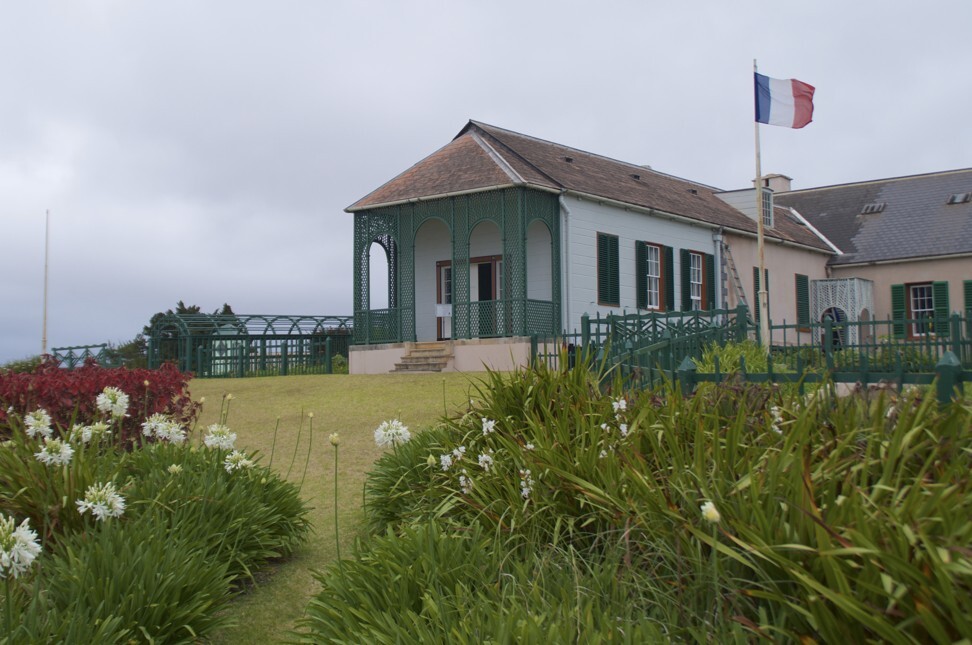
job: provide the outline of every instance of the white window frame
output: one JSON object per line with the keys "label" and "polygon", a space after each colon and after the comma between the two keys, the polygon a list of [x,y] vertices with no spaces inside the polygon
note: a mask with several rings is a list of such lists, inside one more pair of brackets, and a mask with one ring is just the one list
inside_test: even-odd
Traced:
{"label": "white window frame", "polygon": [[647,287],[646,302],[648,309],[657,310],[661,309],[661,283],[662,277],[661,268],[661,248],[650,244],[646,244],[646,283]]}
{"label": "white window frame", "polygon": [[931,326],[935,313],[933,284],[929,283],[908,284],[908,302],[910,317],[914,320],[911,324],[913,337],[921,337],[934,334]]}
{"label": "white window frame", "polygon": [[690,264],[690,295],[691,309],[697,311],[702,309],[703,277],[703,258],[701,254],[694,252],[689,252]]}

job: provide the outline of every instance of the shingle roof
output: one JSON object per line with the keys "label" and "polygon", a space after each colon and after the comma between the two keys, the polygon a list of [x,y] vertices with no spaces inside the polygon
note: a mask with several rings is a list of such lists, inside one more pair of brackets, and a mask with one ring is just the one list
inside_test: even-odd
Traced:
{"label": "shingle roof", "polygon": [[[430,199],[456,193],[517,185],[558,192],[565,191],[614,201],[641,208],[650,209],[733,230],[756,233],[757,223],[716,196],[717,189],[656,171],[474,121],[470,121],[451,142],[346,209],[351,212],[415,200]],[[830,247],[785,209],[776,209],[774,226],[765,235],[827,251]]]}
{"label": "shingle roof", "polygon": [[794,191],[775,195],[776,203],[794,208],[843,251],[844,255],[833,257],[830,262],[835,265],[972,253],[972,201],[956,204],[947,203],[952,195],[972,192],[972,169],[957,170]]}

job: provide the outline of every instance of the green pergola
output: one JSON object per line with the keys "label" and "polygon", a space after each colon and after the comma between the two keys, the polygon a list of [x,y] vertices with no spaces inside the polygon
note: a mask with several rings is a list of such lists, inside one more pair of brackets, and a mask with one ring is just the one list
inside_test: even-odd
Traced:
{"label": "green pergola", "polygon": [[[451,338],[461,339],[489,337],[538,336],[549,337],[561,332],[560,247],[559,203],[558,194],[521,187],[511,187],[426,200],[414,201],[355,212],[354,262],[354,343],[375,344],[422,340],[417,337],[416,290],[427,276],[417,277],[415,269],[417,239],[422,226],[431,220],[438,220],[447,226],[451,240],[451,255],[447,257],[452,267]],[[503,297],[486,302],[470,299],[470,240],[476,226],[486,220],[498,226],[504,267]],[[550,297],[546,299],[528,299],[528,271],[531,261],[527,252],[527,230],[537,220],[545,225],[550,239],[549,261]],[[370,308],[370,247],[376,243],[384,249],[388,262],[388,308],[374,309]],[[477,322],[489,317],[500,322],[489,326],[487,334]]]}
{"label": "green pergola", "polygon": [[331,358],[337,355],[347,356],[352,320],[350,316],[326,316],[210,314],[168,314],[156,321],[148,338],[148,366],[155,369],[165,362],[173,362],[183,371],[190,371],[201,377],[331,372]]}

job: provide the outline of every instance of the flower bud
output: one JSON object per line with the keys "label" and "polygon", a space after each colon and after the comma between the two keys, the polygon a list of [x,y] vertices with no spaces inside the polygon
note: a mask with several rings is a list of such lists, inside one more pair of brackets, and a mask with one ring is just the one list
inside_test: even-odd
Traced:
{"label": "flower bud", "polygon": [[339,445],[340,440],[339,435],[338,433],[332,433],[329,438],[331,445],[335,446],[335,447]]}
{"label": "flower bud", "polygon": [[427,466],[432,467],[436,466],[436,460],[435,458],[431,453],[426,460]]}

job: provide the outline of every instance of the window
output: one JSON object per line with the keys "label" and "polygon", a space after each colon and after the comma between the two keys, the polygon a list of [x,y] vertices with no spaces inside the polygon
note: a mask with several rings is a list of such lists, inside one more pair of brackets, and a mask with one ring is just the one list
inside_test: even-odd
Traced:
{"label": "window", "polygon": [[598,304],[612,306],[620,306],[619,269],[619,256],[618,237],[613,235],[597,233],[597,296]]}
{"label": "window", "polygon": [[671,247],[639,241],[636,244],[636,284],[637,294],[636,303],[638,308],[659,311],[665,311],[674,309],[673,295],[673,251]]}
{"label": "window", "polygon": [[913,319],[911,323],[911,336],[923,336],[933,332],[934,302],[931,283],[920,284],[909,285],[909,299],[910,313],[909,318]]}
{"label": "window", "polygon": [[808,276],[800,274],[795,274],[795,286],[797,323],[800,329],[809,329],[810,323],[809,281]]}
{"label": "window", "polygon": [[907,284],[896,284],[891,286],[891,302],[894,336],[900,338],[907,336],[912,338],[933,335],[947,335],[949,331],[949,289],[947,280]]}
{"label": "window", "polygon": [[774,224],[773,211],[773,191],[767,188],[763,188],[761,192],[762,202],[762,210],[763,226],[765,227],[772,228]]}
{"label": "window", "polygon": [[698,253],[689,253],[690,263],[690,298],[692,310],[702,310],[703,277],[703,271],[702,266],[703,262],[702,255]]}
{"label": "window", "polygon": [[660,249],[656,246],[650,245],[646,247],[646,269],[647,291],[646,308],[651,309],[659,309],[661,301],[661,266]]}
{"label": "window", "polygon": [[690,250],[682,249],[680,254],[681,272],[681,309],[686,310],[706,310],[714,308],[715,300],[715,271],[713,255]]}

